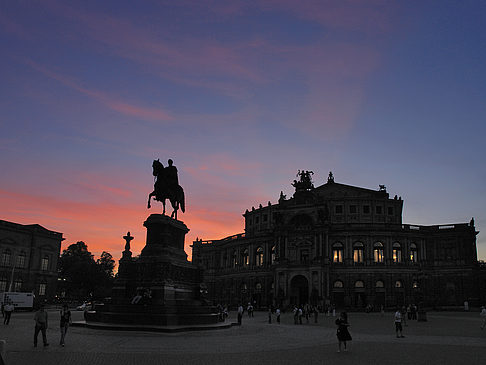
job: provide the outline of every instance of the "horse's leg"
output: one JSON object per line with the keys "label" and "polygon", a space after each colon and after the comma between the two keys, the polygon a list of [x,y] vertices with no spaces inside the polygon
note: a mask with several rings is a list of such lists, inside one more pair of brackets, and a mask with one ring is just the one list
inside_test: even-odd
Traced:
{"label": "horse's leg", "polygon": [[151,208],[151,204],[150,203],[151,197],[155,195],[155,192],[153,192],[149,194],[148,197],[148,203],[147,208],[149,209]]}

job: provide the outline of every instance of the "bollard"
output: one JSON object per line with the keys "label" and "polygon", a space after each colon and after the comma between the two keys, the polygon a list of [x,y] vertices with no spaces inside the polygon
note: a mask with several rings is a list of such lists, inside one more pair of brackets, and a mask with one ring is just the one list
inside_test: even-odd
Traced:
{"label": "bollard", "polygon": [[5,359],[6,345],[6,341],[4,340],[0,340],[0,365],[6,365]]}

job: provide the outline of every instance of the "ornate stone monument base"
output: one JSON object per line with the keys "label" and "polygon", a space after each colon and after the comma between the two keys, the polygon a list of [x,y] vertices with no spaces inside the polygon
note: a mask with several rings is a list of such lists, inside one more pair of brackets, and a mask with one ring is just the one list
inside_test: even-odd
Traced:
{"label": "ornate stone monument base", "polygon": [[218,323],[219,316],[215,308],[209,305],[204,298],[201,285],[202,279],[202,272],[188,261],[184,248],[184,241],[185,235],[189,230],[184,223],[160,214],[151,214],[143,224],[147,229],[146,243],[139,258],[135,259],[131,257],[129,243],[132,238],[129,234],[125,237],[127,244],[119,263],[118,277],[114,284],[111,303],[96,306],[95,311],[86,313],[87,325],[105,323],[109,325],[138,325],[143,327],[213,325]]}

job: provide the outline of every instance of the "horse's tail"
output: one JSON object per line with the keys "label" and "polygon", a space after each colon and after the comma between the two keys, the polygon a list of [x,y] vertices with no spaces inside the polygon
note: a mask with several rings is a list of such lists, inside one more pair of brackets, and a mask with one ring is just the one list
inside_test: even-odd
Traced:
{"label": "horse's tail", "polygon": [[180,193],[180,207],[182,212],[184,213],[185,211],[185,197],[183,188],[181,186]]}

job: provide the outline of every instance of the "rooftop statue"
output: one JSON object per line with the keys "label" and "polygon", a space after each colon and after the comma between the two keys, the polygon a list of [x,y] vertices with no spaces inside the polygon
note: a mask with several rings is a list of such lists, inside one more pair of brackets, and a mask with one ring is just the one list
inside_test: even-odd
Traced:
{"label": "rooftop statue", "polygon": [[150,202],[152,196],[155,200],[163,202],[163,214],[165,214],[166,209],[164,200],[169,199],[173,208],[173,211],[170,217],[177,220],[177,211],[180,207],[183,213],[185,210],[185,198],[183,188],[179,185],[177,168],[173,165],[173,161],[169,158],[168,162],[168,166],[164,168],[163,164],[158,159],[153,161],[152,168],[153,166],[153,175],[155,178],[154,191],[149,194],[148,199],[148,208],[152,208]]}
{"label": "rooftop statue", "polygon": [[292,184],[296,189],[296,191],[299,190],[309,190],[313,188],[314,188],[311,177],[314,174],[313,171],[309,171],[301,170],[303,171],[298,170],[297,177],[300,177],[299,181],[295,180],[294,180]]}

